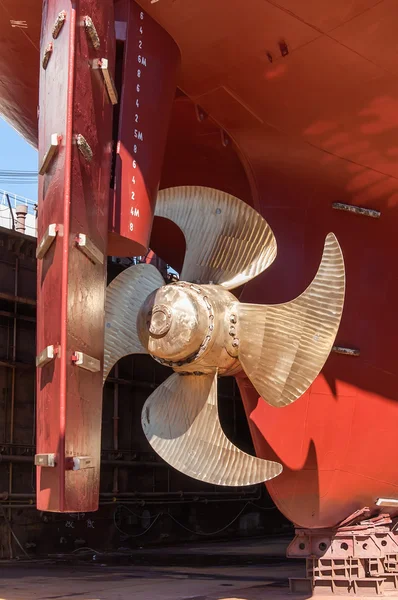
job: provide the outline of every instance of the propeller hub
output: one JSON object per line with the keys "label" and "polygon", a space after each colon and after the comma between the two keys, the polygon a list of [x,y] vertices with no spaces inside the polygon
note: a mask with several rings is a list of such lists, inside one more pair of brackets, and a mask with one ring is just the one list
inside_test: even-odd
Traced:
{"label": "propeller hub", "polygon": [[149,311],[147,322],[149,333],[154,336],[162,337],[167,334],[170,329],[172,321],[172,312],[167,306],[163,305],[155,305],[151,311]]}
{"label": "propeller hub", "polygon": [[141,308],[137,317],[138,334],[143,345],[154,358],[171,366],[178,366],[194,360],[208,334],[209,326],[209,309],[199,288],[192,289],[190,285],[179,282],[180,283],[163,286],[148,296]]}

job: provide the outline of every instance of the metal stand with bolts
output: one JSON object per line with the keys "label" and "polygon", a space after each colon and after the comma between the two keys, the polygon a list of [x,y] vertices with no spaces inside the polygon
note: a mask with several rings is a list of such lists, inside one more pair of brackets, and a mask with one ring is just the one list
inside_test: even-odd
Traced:
{"label": "metal stand with bolts", "polygon": [[370,597],[374,596],[398,598],[398,521],[392,520],[389,514],[382,514],[369,519],[371,512],[367,507],[350,516],[333,529],[296,529],[296,536],[287,549],[288,558],[306,558],[306,578],[298,579],[290,579],[290,590],[294,593],[307,593],[316,596],[320,594],[329,595]]}

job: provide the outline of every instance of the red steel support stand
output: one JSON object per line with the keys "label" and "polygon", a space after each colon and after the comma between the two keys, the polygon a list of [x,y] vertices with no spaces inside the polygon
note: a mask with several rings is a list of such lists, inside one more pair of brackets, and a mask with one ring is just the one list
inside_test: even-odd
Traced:
{"label": "red steel support stand", "polygon": [[398,523],[392,520],[388,514],[381,514],[377,517],[369,518],[370,512],[368,508],[363,508],[343,521],[337,528],[324,530],[296,529],[296,536],[289,546],[287,552],[288,558],[306,558],[306,579],[290,579],[290,588],[293,593],[305,593],[313,595],[331,595],[369,597],[374,596],[398,598]]}

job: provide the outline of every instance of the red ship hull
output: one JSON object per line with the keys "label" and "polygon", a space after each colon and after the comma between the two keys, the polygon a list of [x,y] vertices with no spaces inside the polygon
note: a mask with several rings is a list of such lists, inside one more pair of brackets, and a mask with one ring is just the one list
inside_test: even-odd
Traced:
{"label": "red ship hull", "polygon": [[[267,485],[278,508],[297,525],[316,528],[332,526],[365,505],[375,510],[378,497],[398,498],[398,471],[394,460],[398,391],[398,363],[396,358],[398,282],[396,274],[398,181],[397,144],[398,85],[396,79],[398,44],[394,25],[398,16],[398,6],[390,0],[331,1],[281,0],[278,4],[254,0],[251,4],[219,2],[152,3],[142,0],[140,5],[171,35],[181,49],[182,65],[177,84],[184,93],[175,102],[160,186],[196,184],[220,188],[250,202],[270,223],[278,243],[278,258],[268,271],[245,286],[240,298],[246,302],[275,303],[295,298],[313,278],[321,256],[324,238],[330,230],[337,235],[345,257],[347,282],[346,302],[336,345],[360,349],[359,357],[332,354],[319,377],[303,397],[289,407],[278,409],[268,406],[245,380],[240,380],[240,387],[258,455],[282,462],[285,472]],[[0,111],[31,142],[37,138],[36,110],[38,94],[40,6],[25,1],[17,3],[6,0],[0,10]],[[171,229],[155,224],[151,246],[177,269],[183,252],[183,240]],[[333,209],[335,202],[381,211],[378,219]],[[26,21],[28,27],[11,25],[9,20]]]}

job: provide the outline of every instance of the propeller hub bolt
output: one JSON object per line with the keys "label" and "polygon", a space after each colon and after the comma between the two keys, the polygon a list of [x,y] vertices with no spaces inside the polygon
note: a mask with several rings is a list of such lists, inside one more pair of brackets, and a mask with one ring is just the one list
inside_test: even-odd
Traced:
{"label": "propeller hub bolt", "polygon": [[170,329],[172,321],[172,314],[169,308],[162,304],[160,305],[155,305],[149,315],[148,314],[149,331],[152,335],[161,337],[165,335]]}

